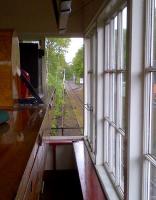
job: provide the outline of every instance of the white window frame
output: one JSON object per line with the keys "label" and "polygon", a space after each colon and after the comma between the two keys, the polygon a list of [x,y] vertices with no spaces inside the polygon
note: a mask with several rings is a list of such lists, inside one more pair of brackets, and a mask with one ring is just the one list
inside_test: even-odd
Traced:
{"label": "white window frame", "polygon": [[[127,0],[128,14],[128,61],[127,70],[126,74],[127,74],[128,83],[126,86],[126,114],[127,112],[126,121],[126,132],[125,137],[126,153],[125,151],[126,156],[125,161],[126,165],[125,176],[125,184],[124,199],[131,200],[133,199],[138,200],[143,199],[145,200],[142,194],[142,186],[144,175],[142,168],[143,164],[143,131],[144,95],[144,79],[143,81],[144,73],[144,31],[145,13],[144,4],[146,0]],[[108,157],[106,151],[104,156],[103,151],[104,143],[102,143],[107,141],[103,136],[103,128],[105,128],[101,125],[102,117],[101,110],[101,105],[98,105],[100,101],[100,86],[102,89],[101,73],[101,69],[104,64],[101,53],[103,46],[101,38],[102,38],[103,33],[101,20],[107,20],[112,17],[112,11],[118,11],[125,5],[125,1],[116,0],[114,1],[110,1],[104,10],[100,15],[97,21],[97,33],[98,31],[97,41],[98,45],[97,46],[98,50],[97,73],[98,78],[97,85],[97,114],[96,118],[98,129],[97,138],[96,167],[97,171],[104,187],[104,189],[108,197],[108,199],[113,200],[119,199],[119,194],[118,196],[116,192],[116,188],[114,188],[114,184],[109,174],[107,168],[102,166],[103,162],[103,156]],[[115,125],[111,121],[107,124]],[[106,102],[102,103],[105,105]],[[120,200],[122,198],[120,195]],[[120,130],[122,135],[122,131]]]}
{"label": "white window frame", "polygon": [[[121,139],[125,137],[125,132],[121,126],[122,111],[121,113],[122,107],[122,103],[121,105],[122,98],[121,96],[123,88],[122,87],[122,81],[121,77],[126,73],[126,68],[123,68],[123,63],[122,61],[123,57],[123,53],[122,48],[123,44],[122,29],[123,31],[122,15],[124,8],[119,13],[112,18],[104,27],[105,37],[106,42],[104,48],[105,55],[104,64],[104,82],[106,85],[104,86],[105,90],[104,95],[104,149],[104,165],[120,197],[123,198],[124,192],[121,176],[121,170],[122,146]],[[115,48],[115,29],[116,28],[117,33],[116,39],[117,45]],[[117,27],[115,27],[115,23],[117,23]],[[109,130],[107,130],[107,126],[109,126]],[[108,92],[108,86],[110,87]],[[108,135],[110,135],[110,141]],[[113,159],[115,159],[115,164],[113,160]],[[108,40],[109,42],[110,45],[108,45]],[[108,106],[109,108],[109,113],[108,110]],[[115,97],[114,95],[115,92]]]}
{"label": "white window frame", "polygon": [[150,152],[151,146],[151,135],[152,123],[151,125],[152,119],[152,76],[155,72],[156,75],[156,67],[153,63],[153,34],[154,24],[153,26],[154,20],[154,13],[155,1],[151,0],[147,0],[146,3],[146,36],[145,40],[146,45],[145,52],[145,98],[144,96],[145,102],[144,125],[144,163],[143,168],[144,166],[144,175],[143,194],[144,200],[150,200],[150,193],[151,173],[151,166],[152,166],[156,169],[156,158],[154,158]]}
{"label": "white window frame", "polygon": [[128,122],[127,125],[127,136],[126,134],[127,150],[126,156],[127,171],[125,179],[126,189],[125,193],[126,195],[125,199],[129,200],[134,199],[138,200],[143,199],[142,193],[143,173],[142,169],[143,163],[143,125],[144,103],[144,54],[144,31],[145,9],[144,5],[145,1],[143,0],[130,0],[127,4],[129,14],[128,15],[128,65],[127,72],[128,76],[127,95],[127,104],[126,109]]}
{"label": "white window frame", "polygon": [[87,139],[87,143],[86,143],[90,151],[94,162],[95,162],[96,148],[96,130],[97,124],[96,126],[97,120],[96,121],[97,115],[97,33],[95,28],[94,28],[89,38],[88,40],[87,38],[86,44],[85,44],[88,51],[89,52],[86,51],[85,61],[87,65],[87,81],[88,79],[87,86],[87,96],[86,103],[85,103],[87,107],[88,108],[86,112],[87,112],[86,117],[87,115],[87,135],[86,133]]}

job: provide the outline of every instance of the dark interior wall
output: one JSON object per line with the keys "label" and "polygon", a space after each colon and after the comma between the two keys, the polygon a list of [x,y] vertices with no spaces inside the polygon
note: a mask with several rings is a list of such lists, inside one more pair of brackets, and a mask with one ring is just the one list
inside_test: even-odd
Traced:
{"label": "dark interior wall", "polygon": [[[44,38],[44,37],[53,36],[59,35],[56,22],[54,10],[52,2],[52,0],[26,0],[28,1],[20,0],[16,0],[12,1],[8,0],[2,0],[0,3],[1,10],[0,15],[0,27],[1,29],[5,29],[12,28],[16,30],[21,41],[22,40],[37,40]],[[82,37],[82,24],[80,19],[79,18],[79,14],[82,10],[80,8],[77,17],[77,12],[72,14],[74,14],[74,20],[71,20],[69,24],[68,25],[70,31],[69,33],[67,32],[68,36],[70,34],[74,36]],[[71,3],[74,4],[75,1],[79,2],[79,0],[75,0]]]}
{"label": "dark interior wall", "polygon": [[92,0],[87,2],[83,8],[83,19],[84,17],[83,23],[84,31],[86,31],[86,30],[92,21],[96,14],[102,6],[103,6],[104,2],[108,2],[109,1],[99,0]]}
{"label": "dark interior wall", "polygon": [[31,83],[36,90],[37,91],[38,91],[39,83],[39,57],[38,44],[30,43],[20,43],[20,56],[21,68],[28,72],[30,76],[30,79]]}
{"label": "dark interior wall", "polygon": [[[12,28],[16,30],[21,41],[22,40],[38,40],[44,38],[44,37],[55,36],[83,37],[85,31],[91,20],[95,15],[97,11],[103,3],[110,0],[76,0],[72,1],[71,10],[71,14],[70,14],[67,28],[67,32],[63,35],[58,33],[57,26],[52,0],[26,0],[28,1],[20,0],[16,0],[12,1],[8,0],[2,0],[0,3],[1,10],[0,15],[0,29],[8,29]],[[115,1],[120,1],[118,0],[112,0]]]}

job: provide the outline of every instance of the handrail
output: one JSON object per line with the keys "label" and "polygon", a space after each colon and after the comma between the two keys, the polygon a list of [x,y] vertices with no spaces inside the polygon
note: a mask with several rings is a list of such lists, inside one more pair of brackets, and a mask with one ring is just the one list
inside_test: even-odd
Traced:
{"label": "handrail", "polygon": [[80,130],[85,128],[83,127],[58,127],[54,128],[51,128],[51,130],[63,130],[61,132],[63,137],[64,133],[64,130]]}

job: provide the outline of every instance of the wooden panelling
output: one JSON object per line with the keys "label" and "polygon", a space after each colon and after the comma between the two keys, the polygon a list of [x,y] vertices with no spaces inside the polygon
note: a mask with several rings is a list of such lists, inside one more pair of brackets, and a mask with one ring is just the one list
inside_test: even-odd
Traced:
{"label": "wooden panelling", "polygon": [[2,84],[0,84],[0,89],[1,93],[0,98],[0,107],[5,107],[3,106],[9,107],[7,106],[13,105],[12,90],[11,84],[10,80],[12,79],[11,66],[9,65],[3,64],[3,65],[2,67],[0,63],[0,79]]}
{"label": "wooden panelling", "polygon": [[3,30],[0,30],[0,61],[11,61],[11,51],[12,45],[11,47],[12,43],[12,33],[11,29],[10,31]]}
{"label": "wooden panelling", "polygon": [[[24,199],[27,200],[37,200],[39,197],[42,186],[42,180],[43,174],[45,167],[45,161],[47,153],[47,144],[42,141],[42,137],[43,133],[47,126],[48,122],[48,108],[47,110],[43,120],[34,145],[33,150],[30,157],[26,168],[23,176],[17,193],[16,200]],[[41,111],[40,114],[42,113]]]}
{"label": "wooden panelling", "polygon": [[[46,144],[43,143],[39,148],[37,153],[36,158],[34,162],[33,167],[31,171],[30,177],[26,179],[28,179],[28,183],[26,187],[26,190],[23,196],[23,198],[21,195],[20,199],[29,200],[37,200],[39,197],[42,186],[42,180],[44,169],[46,154]],[[15,199],[19,199],[19,196],[18,198]]]}
{"label": "wooden panelling", "polygon": [[20,90],[20,82],[19,78],[20,70],[20,63],[19,48],[19,44],[18,39],[15,32],[12,30],[0,30],[0,82],[1,80],[0,89],[1,94],[0,97],[0,108],[12,108],[14,104],[14,101],[19,98],[20,94],[19,92]]}
{"label": "wooden panelling", "polygon": [[[26,188],[28,184],[30,175],[32,174],[32,170],[37,157],[40,159],[42,150],[44,151],[44,148],[41,146],[39,146],[38,139],[38,135],[40,131],[40,128],[44,118],[46,109],[44,106],[38,107],[36,108],[31,107],[25,108],[18,108],[17,110],[13,110],[9,112],[10,116],[10,120],[8,124],[7,123],[0,126],[0,185],[0,199],[8,200],[16,198],[20,200],[23,199],[23,195],[25,194]],[[35,172],[37,170],[39,168],[35,167]],[[41,164],[35,164],[38,166]],[[38,154],[39,151],[39,156]]]}

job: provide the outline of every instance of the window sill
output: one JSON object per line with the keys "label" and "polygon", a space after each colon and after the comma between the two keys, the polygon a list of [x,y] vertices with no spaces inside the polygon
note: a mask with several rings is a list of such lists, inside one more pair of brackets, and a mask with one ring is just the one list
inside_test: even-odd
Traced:
{"label": "window sill", "polygon": [[101,166],[97,165],[99,166],[95,166],[97,171],[97,173],[101,182],[102,185],[104,189],[106,195],[108,199],[109,200],[120,200],[120,199],[117,194],[108,176],[106,171],[105,171],[104,167],[100,165]]}
{"label": "window sill", "polygon": [[92,161],[89,154],[86,146],[84,142],[85,141],[79,141],[73,143],[75,157],[78,171],[80,181],[83,197],[84,200],[105,200],[107,199],[99,180]]}

